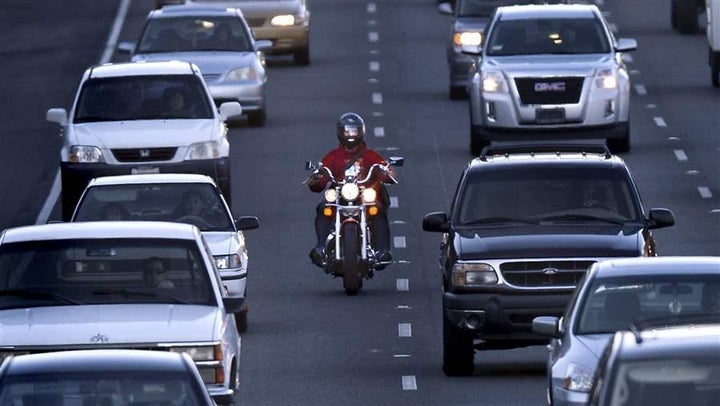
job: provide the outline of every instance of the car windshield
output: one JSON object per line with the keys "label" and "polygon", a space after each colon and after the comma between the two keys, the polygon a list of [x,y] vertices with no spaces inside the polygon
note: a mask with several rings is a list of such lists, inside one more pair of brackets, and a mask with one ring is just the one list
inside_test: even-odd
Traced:
{"label": "car windshield", "polygon": [[528,167],[511,170],[487,170],[470,173],[459,196],[454,219],[455,226],[473,226],[487,222],[490,226],[501,222],[520,222],[541,224],[570,223],[592,223],[619,224],[640,223],[642,212],[628,177],[623,171],[595,168],[578,168],[558,167],[541,169]]}
{"label": "car windshield", "polygon": [[171,303],[184,304],[217,305],[207,269],[195,241],[167,239],[71,239],[10,243],[0,246],[0,309],[4,309],[83,304]]}
{"label": "car windshield", "polygon": [[689,274],[679,269],[676,274],[665,274],[610,278],[597,278],[587,290],[579,306],[579,314],[575,323],[575,334],[610,334],[616,331],[628,329],[631,325],[642,325],[644,321],[649,325],[672,325],[700,320],[720,322],[720,274]]}
{"label": "car windshield", "polygon": [[[75,109],[74,122],[79,123],[110,121],[164,119],[212,119],[214,106],[207,95],[200,78],[193,75],[138,75],[128,76],[90,79],[84,83]],[[117,133],[129,136],[137,136],[131,133]]]}
{"label": "car windshield", "polygon": [[545,18],[541,19],[499,20],[490,32],[485,54],[492,56],[530,55],[543,54],[587,54],[606,53],[610,52],[610,45],[607,39],[602,23],[596,18]]}
{"label": "car windshield", "polygon": [[100,371],[26,374],[11,375],[3,378],[0,388],[0,405],[41,405],[45,406],[66,405],[171,405],[201,405],[204,398],[200,391],[206,388],[195,384],[182,372],[124,370]]}
{"label": "car windshield", "polygon": [[496,7],[519,4],[540,4],[548,2],[544,0],[464,0],[459,0],[457,6],[457,17],[485,17],[490,16]]}
{"label": "car windshield", "polygon": [[214,16],[183,16],[185,17],[161,18],[155,18],[149,19],[141,36],[136,53],[196,52],[205,51],[254,52],[250,39],[250,35],[240,17]]}
{"label": "car windshield", "polygon": [[78,205],[72,221],[125,220],[146,221],[167,221],[194,224],[203,231],[236,231],[231,216],[219,190],[209,183],[155,183],[151,184],[127,184],[90,186]]}

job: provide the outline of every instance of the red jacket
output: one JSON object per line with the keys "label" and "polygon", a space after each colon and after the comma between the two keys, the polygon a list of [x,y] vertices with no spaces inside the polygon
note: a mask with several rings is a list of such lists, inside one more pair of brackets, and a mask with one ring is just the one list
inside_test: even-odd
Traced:
{"label": "red jacket", "polygon": [[[336,179],[342,179],[345,169],[349,167],[351,159],[356,156],[361,168],[360,179],[365,178],[370,167],[375,163],[387,164],[384,158],[372,149],[368,148],[364,141],[353,150],[348,150],[341,145],[327,153],[322,160],[322,165],[328,168]],[[322,192],[325,188],[330,180],[329,176],[325,175],[318,179],[311,178],[308,184],[311,191],[316,192]],[[388,175],[384,174],[377,180],[381,182],[392,182]],[[382,172],[376,171],[376,175]]]}

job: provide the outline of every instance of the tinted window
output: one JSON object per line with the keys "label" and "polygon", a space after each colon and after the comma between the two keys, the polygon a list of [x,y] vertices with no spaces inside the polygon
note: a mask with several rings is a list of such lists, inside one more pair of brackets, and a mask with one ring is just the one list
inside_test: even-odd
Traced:
{"label": "tinted window", "polygon": [[181,52],[216,51],[253,52],[249,35],[241,18],[210,16],[201,17],[191,16],[187,17],[163,18],[149,19],[139,42],[137,53]]}
{"label": "tinted window", "polygon": [[459,0],[457,7],[457,15],[463,17],[482,17],[489,16],[496,7],[520,4],[533,4],[556,3],[561,3],[562,1],[557,0],[553,1],[537,0]]}

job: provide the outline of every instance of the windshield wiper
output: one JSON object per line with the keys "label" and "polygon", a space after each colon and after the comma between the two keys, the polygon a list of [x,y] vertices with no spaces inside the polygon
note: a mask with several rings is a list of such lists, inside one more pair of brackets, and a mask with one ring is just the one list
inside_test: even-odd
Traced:
{"label": "windshield wiper", "polygon": [[153,298],[162,299],[168,299],[177,304],[192,304],[189,302],[181,299],[174,296],[163,294],[159,292],[153,291],[138,290],[124,289],[99,289],[91,292],[91,294],[96,295],[118,295],[126,297],[129,296],[136,296]]}
{"label": "windshield wiper", "polygon": [[103,116],[82,116],[84,117],[77,118],[73,121],[76,123],[100,122],[118,121],[122,121],[118,119],[104,116]]}
{"label": "windshield wiper", "polygon": [[25,298],[42,299],[59,299],[67,303],[78,305],[82,305],[84,303],[55,292],[45,290],[31,289],[13,289],[11,290],[6,290],[0,291],[0,296],[13,296]]}
{"label": "windshield wiper", "polygon": [[584,220],[599,221],[614,224],[621,225],[625,225],[627,222],[616,220],[610,219],[602,217],[580,214],[566,214],[562,215],[559,215],[544,217],[539,221],[573,221]]}
{"label": "windshield wiper", "polygon": [[498,223],[522,223],[536,225],[540,223],[537,221],[524,218],[498,217],[486,217],[463,223],[463,225],[493,224]]}

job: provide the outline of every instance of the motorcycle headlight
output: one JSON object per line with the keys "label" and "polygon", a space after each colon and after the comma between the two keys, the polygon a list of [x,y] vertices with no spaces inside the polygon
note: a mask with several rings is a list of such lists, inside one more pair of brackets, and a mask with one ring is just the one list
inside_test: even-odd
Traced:
{"label": "motorcycle headlight", "polygon": [[214,256],[216,266],[219,270],[228,269],[232,269],[237,268],[241,266],[241,257],[237,254],[232,254],[230,255],[222,255]]}
{"label": "motorcycle headlight", "polygon": [[452,281],[453,285],[462,287],[479,286],[495,284],[498,282],[497,274],[491,265],[483,263],[455,263],[452,269]]}
{"label": "motorcycle headlight", "polygon": [[359,189],[357,185],[353,183],[346,183],[348,184],[343,185],[341,189],[341,195],[345,200],[350,201],[354,201],[359,195]]}
{"label": "motorcycle headlight", "polygon": [[376,191],[372,188],[365,188],[362,192],[362,199],[364,203],[370,203],[375,202],[377,195]]}
{"label": "motorcycle headlight", "polygon": [[497,71],[482,71],[482,83],[483,91],[489,93],[508,93],[508,88],[505,79],[501,72]]}
{"label": "motorcycle headlight", "polygon": [[94,146],[87,146],[77,145],[71,147],[69,153],[69,161],[75,163],[97,163],[104,162],[104,158],[100,149]]}
{"label": "motorcycle headlight", "polygon": [[615,89],[618,87],[618,81],[616,71],[610,68],[598,69],[595,75],[593,82],[593,89],[602,89],[606,90]]}
{"label": "motorcycle headlight", "polygon": [[220,345],[209,345],[207,346],[177,347],[170,347],[170,352],[182,353],[186,353],[195,361],[205,361],[222,360],[222,349]]}
{"label": "motorcycle headlight", "polygon": [[209,141],[207,142],[203,142],[192,144],[188,149],[185,159],[188,160],[197,160],[212,159],[220,157],[219,144],[215,141]]}
{"label": "motorcycle headlight", "polygon": [[235,69],[229,72],[226,76],[226,80],[230,81],[234,81],[253,80],[257,79],[257,73],[254,68],[248,67],[242,67],[244,68]]}
{"label": "motorcycle headlight", "polygon": [[276,26],[292,26],[295,22],[295,18],[293,15],[287,14],[285,15],[280,15],[274,16],[271,20],[271,25]]}
{"label": "motorcycle headlight", "polygon": [[574,363],[570,363],[567,368],[562,382],[564,389],[572,391],[583,392],[589,392],[591,386],[594,373],[592,369]]}
{"label": "motorcycle headlight", "polygon": [[334,189],[327,189],[324,193],[324,197],[326,202],[332,203],[336,202],[337,198],[337,191]]}
{"label": "motorcycle headlight", "polygon": [[482,35],[480,32],[476,32],[456,32],[453,36],[453,42],[455,46],[480,46],[482,43]]}

